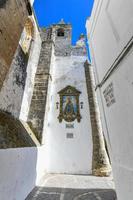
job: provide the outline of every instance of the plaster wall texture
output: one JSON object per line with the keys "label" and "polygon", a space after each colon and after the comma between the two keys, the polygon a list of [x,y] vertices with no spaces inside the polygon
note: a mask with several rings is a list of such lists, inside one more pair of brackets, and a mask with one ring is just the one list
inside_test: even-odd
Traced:
{"label": "plaster wall texture", "polygon": [[18,117],[20,112],[21,105],[22,99],[25,83],[26,76],[27,58],[22,49],[20,45],[19,45],[16,52],[11,66],[8,74],[5,80],[2,88],[0,92],[0,109],[6,111],[10,113],[16,117]]}
{"label": "plaster wall texture", "polygon": [[33,148],[21,148],[4,150],[0,150],[0,159],[1,157],[0,167],[1,171],[0,172],[0,200],[24,200],[31,191],[35,186],[35,185],[40,183],[41,179],[45,173],[45,146],[41,146],[43,147]]}
{"label": "plaster wall texture", "polygon": [[[105,112],[107,126],[108,128],[110,143],[111,143],[112,161],[114,177],[116,182],[116,188],[118,192],[118,199],[122,200],[126,199],[130,200],[133,196],[132,186],[133,174],[133,153],[132,149],[133,143],[133,134],[132,136],[133,125],[132,121],[133,97],[132,91],[133,87],[133,80],[132,73],[133,75],[132,64],[132,60],[133,56],[132,49],[129,53],[124,59],[121,63],[119,67],[112,76],[108,79],[104,85],[101,90],[103,103]],[[115,103],[108,107],[104,96],[103,93],[110,83],[113,83]]]}
{"label": "plaster wall texture", "polygon": [[19,45],[17,49],[9,71],[2,88],[0,92],[0,107],[1,109],[11,113],[14,116],[21,119],[21,120],[26,121],[28,116],[29,109],[32,96],[34,87],[34,79],[39,59],[41,47],[41,41],[39,33],[37,28],[35,24],[34,26],[34,40],[31,44],[31,48],[28,56],[24,53],[20,45]]}
{"label": "plaster wall texture", "polygon": [[[91,173],[92,163],[92,137],[90,119],[89,112],[89,108],[86,84],[84,68],[84,63],[86,59],[86,56],[74,56],[58,57],[54,56],[54,50],[53,52],[52,58],[51,62],[50,73],[52,80],[49,80],[48,96],[47,101],[45,118],[44,131],[45,142],[47,151],[47,172],[54,173],[58,173],[81,174],[86,174]],[[64,121],[60,124],[58,119],[59,113],[59,109],[56,108],[56,102],[60,102],[58,92],[64,88],[69,85],[74,86],[77,90],[81,91],[80,102],[84,102],[84,107],[81,111],[82,118],[80,124],[76,121],[69,124],[74,124],[74,128],[68,129],[66,126],[67,122]],[[67,138],[67,133],[73,133],[73,138]]]}
{"label": "plaster wall texture", "polygon": [[26,20],[29,14],[27,8],[26,1],[20,0],[13,1],[11,0],[1,0],[0,3],[0,70],[1,68],[0,75],[0,89],[3,84],[3,82],[9,70],[14,55],[17,48],[20,37]]}
{"label": "plaster wall texture", "polygon": [[98,79],[97,81],[101,82],[103,78],[124,48],[131,39],[133,34],[132,28],[133,24],[133,1],[129,0],[126,4],[124,0],[117,0],[119,1],[111,0],[106,1],[104,0],[96,0],[94,4],[94,5],[91,18],[88,20],[86,25],[91,43],[91,52],[93,52],[92,56],[95,60],[95,64],[97,72]]}
{"label": "plaster wall texture", "polygon": [[132,117],[133,116],[132,112],[133,104],[132,86],[133,79],[132,74],[132,63],[133,55],[132,40],[133,30],[132,32],[133,16],[132,14],[133,10],[133,2],[130,0],[126,4],[124,0],[113,1],[101,1],[95,0],[94,6],[90,20],[87,22],[86,26],[88,30],[88,36],[90,45],[92,61],[95,70],[96,82],[98,84],[100,84],[104,77],[107,75],[105,81],[96,89],[101,113],[101,117],[103,124],[104,134],[106,137],[110,154],[113,169],[113,173],[115,181],[118,198],[118,200],[128,200],[132,199],[133,195],[132,189],[133,171],[133,155],[132,151],[133,139],[132,132],[133,128]]}
{"label": "plaster wall texture", "polygon": [[[54,26],[52,28],[52,38],[54,43],[55,53],[56,56],[64,56],[64,57],[69,55],[70,57],[71,51],[71,33],[72,35],[71,30],[72,29],[71,25],[66,24],[65,26],[65,24],[59,25],[61,24]],[[64,29],[64,36],[62,37],[58,37],[58,34],[57,33],[59,28]]]}

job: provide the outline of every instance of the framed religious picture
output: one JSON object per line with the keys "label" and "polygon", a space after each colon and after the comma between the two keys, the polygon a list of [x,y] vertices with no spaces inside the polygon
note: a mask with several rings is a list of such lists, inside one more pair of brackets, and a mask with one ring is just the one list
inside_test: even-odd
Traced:
{"label": "framed religious picture", "polygon": [[65,120],[67,122],[72,122],[77,119],[78,122],[82,121],[81,120],[80,110],[79,101],[79,97],[81,93],[81,92],[76,89],[77,88],[70,86],[68,86],[66,87],[59,92],[58,93],[60,96],[60,112],[58,118],[60,123],[61,122],[63,121],[61,120]]}

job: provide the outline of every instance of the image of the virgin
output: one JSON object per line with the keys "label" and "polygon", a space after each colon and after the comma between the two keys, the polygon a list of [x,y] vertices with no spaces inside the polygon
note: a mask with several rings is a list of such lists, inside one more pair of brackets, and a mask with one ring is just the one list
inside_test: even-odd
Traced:
{"label": "image of the virgin", "polygon": [[66,97],[66,103],[64,109],[64,113],[65,115],[70,114],[75,114],[74,107],[73,103],[70,97]]}

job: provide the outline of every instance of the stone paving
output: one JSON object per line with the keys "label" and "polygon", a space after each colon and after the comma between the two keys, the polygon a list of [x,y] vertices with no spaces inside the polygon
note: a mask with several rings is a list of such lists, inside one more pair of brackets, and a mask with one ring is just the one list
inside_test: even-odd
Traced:
{"label": "stone paving", "polygon": [[47,175],[49,176],[44,177],[44,181],[39,186],[35,187],[33,191],[32,191],[26,199],[27,200],[117,200],[113,182],[112,178],[104,178],[89,176],[59,175]]}

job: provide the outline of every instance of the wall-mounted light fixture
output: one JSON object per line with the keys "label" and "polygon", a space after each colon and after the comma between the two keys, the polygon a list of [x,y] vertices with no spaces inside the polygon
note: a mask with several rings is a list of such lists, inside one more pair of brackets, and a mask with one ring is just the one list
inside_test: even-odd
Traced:
{"label": "wall-mounted light fixture", "polygon": [[80,102],[80,108],[83,109],[83,102]]}
{"label": "wall-mounted light fixture", "polygon": [[56,109],[59,109],[59,102],[56,102]]}

